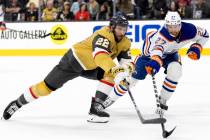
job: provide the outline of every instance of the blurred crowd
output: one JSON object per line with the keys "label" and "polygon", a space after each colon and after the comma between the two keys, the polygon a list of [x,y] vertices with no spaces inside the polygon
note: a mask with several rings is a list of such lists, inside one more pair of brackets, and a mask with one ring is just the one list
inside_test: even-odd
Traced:
{"label": "blurred crowd", "polygon": [[128,15],[129,18],[134,20],[139,19],[163,19],[165,15],[168,10],[173,11],[178,11],[183,19],[201,19],[210,18],[210,11],[209,13],[210,5],[210,0],[0,0],[0,7],[4,13],[0,15],[4,16],[4,21],[55,21],[90,20],[107,20],[114,14],[119,11],[123,12]]}

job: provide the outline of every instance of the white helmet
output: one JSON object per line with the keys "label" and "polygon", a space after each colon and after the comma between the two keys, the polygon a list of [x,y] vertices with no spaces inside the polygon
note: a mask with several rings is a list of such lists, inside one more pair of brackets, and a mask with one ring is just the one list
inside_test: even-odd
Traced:
{"label": "white helmet", "polygon": [[180,25],[181,23],[181,18],[178,12],[176,12],[168,11],[165,17],[165,24],[168,25]]}

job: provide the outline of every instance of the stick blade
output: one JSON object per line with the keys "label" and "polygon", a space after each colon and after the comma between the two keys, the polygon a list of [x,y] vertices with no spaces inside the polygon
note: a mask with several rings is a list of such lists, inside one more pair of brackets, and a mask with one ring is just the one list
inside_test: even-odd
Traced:
{"label": "stick blade", "polygon": [[176,128],[175,126],[171,131],[167,132],[168,131],[164,131],[162,135],[164,139],[165,138],[166,138],[170,136]]}
{"label": "stick blade", "polygon": [[155,118],[153,119],[143,120],[143,122],[141,123],[146,124],[162,124],[166,122],[166,119],[164,118]]}

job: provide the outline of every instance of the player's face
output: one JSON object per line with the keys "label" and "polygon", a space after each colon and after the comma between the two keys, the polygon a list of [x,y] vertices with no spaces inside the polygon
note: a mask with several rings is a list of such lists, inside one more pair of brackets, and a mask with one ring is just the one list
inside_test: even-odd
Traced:
{"label": "player's face", "polygon": [[175,37],[178,36],[179,33],[181,28],[181,25],[166,25],[168,31],[171,35]]}
{"label": "player's face", "polygon": [[125,26],[121,26],[117,25],[114,30],[114,33],[117,40],[119,41],[124,37],[126,32],[127,32],[127,27]]}

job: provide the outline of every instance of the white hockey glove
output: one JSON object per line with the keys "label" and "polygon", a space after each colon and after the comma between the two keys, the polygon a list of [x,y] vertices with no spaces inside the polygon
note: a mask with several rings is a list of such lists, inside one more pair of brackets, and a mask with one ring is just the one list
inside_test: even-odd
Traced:
{"label": "white hockey glove", "polygon": [[120,65],[126,69],[126,72],[127,70],[130,75],[135,71],[135,65],[132,60],[133,59],[124,59],[122,58],[119,62]]}
{"label": "white hockey glove", "polygon": [[112,75],[114,76],[114,80],[115,84],[119,85],[121,81],[126,80],[128,79],[130,75],[126,70],[124,67],[120,66],[116,66],[112,68],[111,71]]}
{"label": "white hockey glove", "polygon": [[126,78],[126,80],[129,84],[129,88],[130,86],[131,88],[135,86],[138,80],[132,77],[132,73],[133,73],[137,72],[135,70],[135,65],[132,60],[133,59],[121,59],[119,63],[120,63],[121,66],[125,68],[125,69],[129,74],[130,76]]}
{"label": "white hockey glove", "polygon": [[127,72],[131,75],[132,75],[132,74],[135,70],[135,68],[134,63],[130,62],[128,63],[122,64],[122,68],[123,66]]}

